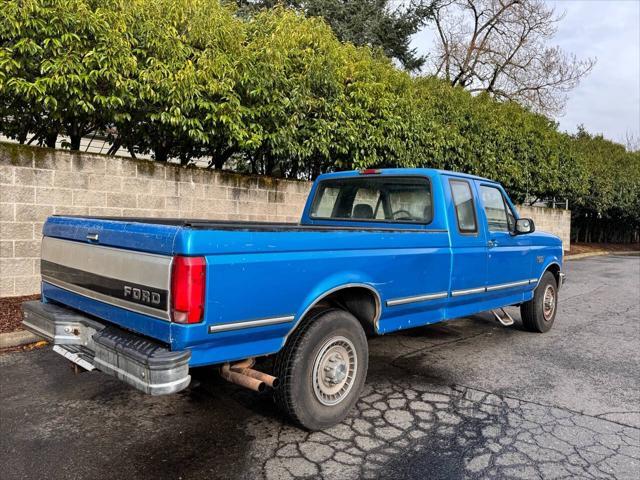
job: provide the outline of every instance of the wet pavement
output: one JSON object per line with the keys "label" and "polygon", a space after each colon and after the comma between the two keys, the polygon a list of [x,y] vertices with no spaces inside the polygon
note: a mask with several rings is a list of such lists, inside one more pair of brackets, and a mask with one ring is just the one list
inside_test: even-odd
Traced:
{"label": "wet pavement", "polygon": [[[0,356],[0,475],[3,480],[18,478],[216,478],[220,479],[318,477],[339,479],[358,478],[635,478],[640,477],[640,258],[610,256],[567,262],[569,282],[562,291],[556,326],[548,333],[541,335],[496,325],[488,314],[372,339],[370,369],[366,389],[353,414],[343,423],[327,431],[311,433],[292,427],[277,413],[268,395],[256,395],[220,381],[208,369],[197,372],[197,386],[172,397],[148,397],[96,372],[75,376],[67,363],[49,349]],[[517,308],[510,310],[518,321]]]}

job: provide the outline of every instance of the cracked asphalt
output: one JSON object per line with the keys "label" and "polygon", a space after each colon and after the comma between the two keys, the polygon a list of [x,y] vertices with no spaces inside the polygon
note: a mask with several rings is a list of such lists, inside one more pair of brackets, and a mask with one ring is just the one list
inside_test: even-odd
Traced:
{"label": "cracked asphalt", "polygon": [[[371,360],[366,389],[352,415],[345,422],[324,432],[309,433],[288,425],[277,412],[268,396],[249,393],[216,378],[210,370],[197,371],[195,387],[170,397],[147,397],[99,373],[74,374],[65,361],[49,349],[0,355],[0,462],[2,479],[33,478],[217,478],[221,479],[352,478],[428,479],[463,478],[640,478],[640,257],[610,256],[567,262],[568,283],[562,291],[555,327],[544,335],[498,326],[489,313],[370,340]],[[518,322],[518,309],[510,309]]]}

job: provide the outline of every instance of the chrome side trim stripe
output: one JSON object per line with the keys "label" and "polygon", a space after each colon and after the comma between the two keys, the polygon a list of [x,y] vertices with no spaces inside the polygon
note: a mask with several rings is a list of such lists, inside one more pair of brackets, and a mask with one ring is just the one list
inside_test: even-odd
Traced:
{"label": "chrome side trim stripe", "polygon": [[[538,279],[528,279],[525,280],[493,285],[485,287],[481,287],[451,291],[451,297],[461,296],[494,291],[528,285],[538,282]],[[446,292],[421,295],[391,299],[386,301],[386,306],[393,306],[445,298],[450,295]]]}
{"label": "chrome side trim stripe", "polygon": [[419,295],[415,296],[398,298],[385,301],[387,306],[393,306],[411,303],[440,299],[448,297],[448,292],[441,292],[437,293]]}
{"label": "chrome side trim stripe", "polygon": [[505,289],[528,285],[532,283],[537,283],[539,279],[529,279],[525,280],[518,281],[501,284],[492,285],[485,287],[480,287],[468,289],[460,290],[455,290],[450,293],[452,297],[482,293],[495,291]]}
{"label": "chrome side trim stripe", "polygon": [[44,275],[42,275],[42,281],[63,289],[92,299],[128,310],[164,320],[170,320],[169,316],[169,312],[160,310],[143,305],[130,302],[106,295],[72,284]]}
{"label": "chrome side trim stripe", "polygon": [[487,292],[488,291],[492,291],[510,288],[520,286],[528,285],[530,282],[530,280],[522,280],[524,281],[519,281],[502,284],[494,285],[486,287]]}
{"label": "chrome side trim stripe", "polygon": [[479,293],[483,293],[486,291],[486,287],[477,287],[479,288],[475,288],[460,290],[455,290],[451,292],[451,296],[453,297],[467,295]]}
{"label": "chrome side trim stripe", "polygon": [[208,333],[213,333],[225,331],[229,331],[249,328],[267,326],[291,322],[295,319],[295,315],[289,315],[287,316],[271,317],[267,318],[245,321],[222,324],[214,325],[210,325],[208,328]]}

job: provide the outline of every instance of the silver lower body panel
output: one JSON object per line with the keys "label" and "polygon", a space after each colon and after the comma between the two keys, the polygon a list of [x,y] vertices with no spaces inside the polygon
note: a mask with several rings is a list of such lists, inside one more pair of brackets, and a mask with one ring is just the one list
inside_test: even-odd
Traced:
{"label": "silver lower body panel", "polygon": [[100,322],[69,309],[55,305],[34,301],[23,303],[22,307],[24,315],[23,326],[28,330],[44,338],[58,347],[54,350],[87,370],[89,365],[107,374],[111,375],[147,394],[158,395],[175,393],[187,387],[190,383],[189,366],[191,351],[172,351],[160,344],[148,339]]}

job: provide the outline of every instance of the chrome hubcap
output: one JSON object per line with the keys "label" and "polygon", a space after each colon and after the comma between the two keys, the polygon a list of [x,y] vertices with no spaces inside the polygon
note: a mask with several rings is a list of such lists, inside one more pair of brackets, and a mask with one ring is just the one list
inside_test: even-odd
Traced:
{"label": "chrome hubcap", "polygon": [[357,370],[357,359],[353,343],[344,337],[334,337],[325,343],[321,348],[314,362],[313,375],[313,388],[317,399],[324,405],[336,405],[344,399],[352,388]]}
{"label": "chrome hubcap", "polygon": [[548,285],[544,291],[543,302],[543,311],[544,319],[548,321],[552,318],[555,311],[556,305],[556,297],[555,290],[552,285]]}

